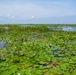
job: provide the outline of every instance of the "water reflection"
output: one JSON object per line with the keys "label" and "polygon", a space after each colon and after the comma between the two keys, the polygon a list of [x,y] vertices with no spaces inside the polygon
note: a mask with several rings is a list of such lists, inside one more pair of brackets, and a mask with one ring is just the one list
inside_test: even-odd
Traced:
{"label": "water reflection", "polygon": [[64,26],[62,28],[63,31],[72,31],[76,32],[76,27]]}
{"label": "water reflection", "polygon": [[7,42],[0,42],[0,48],[4,48],[6,43]]}
{"label": "water reflection", "polygon": [[75,27],[69,26],[48,26],[48,28],[55,30],[60,30],[65,31],[76,32],[76,25]]}

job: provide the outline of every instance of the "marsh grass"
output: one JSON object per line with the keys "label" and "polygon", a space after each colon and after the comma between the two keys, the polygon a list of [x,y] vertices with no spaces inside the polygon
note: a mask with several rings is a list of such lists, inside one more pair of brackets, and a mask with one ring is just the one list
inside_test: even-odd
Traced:
{"label": "marsh grass", "polygon": [[49,28],[46,26],[26,26],[24,27],[16,25],[17,26],[13,26],[9,28],[9,31],[18,32],[45,32],[49,31]]}

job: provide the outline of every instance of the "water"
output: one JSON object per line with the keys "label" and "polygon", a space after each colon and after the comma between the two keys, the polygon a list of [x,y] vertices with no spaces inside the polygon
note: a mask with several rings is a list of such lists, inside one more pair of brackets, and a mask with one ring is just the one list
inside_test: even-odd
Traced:
{"label": "water", "polygon": [[[61,52],[64,52],[68,49],[64,48],[61,50],[57,49],[53,49],[52,51],[52,55],[53,53],[54,57],[58,57],[56,58],[61,57],[62,57],[62,58],[67,56],[63,55],[58,55],[63,53]],[[54,46],[53,48],[55,48]]]}
{"label": "water", "polygon": [[76,32],[76,26],[72,27],[74,26],[48,26],[48,28],[55,30],[60,30],[65,31]]}
{"label": "water", "polygon": [[60,27],[59,25],[58,29],[60,29],[64,31],[67,31],[76,32],[76,27],[66,26],[64,26]]}
{"label": "water", "polygon": [[7,42],[0,42],[0,48],[4,48],[6,43]]}
{"label": "water", "polygon": [[64,31],[71,31],[76,32],[76,27],[72,27],[68,26],[67,28],[67,26],[63,26],[62,29]]}

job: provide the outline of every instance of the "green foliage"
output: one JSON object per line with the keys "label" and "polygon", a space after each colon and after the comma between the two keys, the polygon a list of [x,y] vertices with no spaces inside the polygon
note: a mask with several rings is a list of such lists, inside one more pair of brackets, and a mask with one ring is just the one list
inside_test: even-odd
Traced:
{"label": "green foliage", "polygon": [[4,32],[6,30],[4,28],[0,28],[0,33]]}
{"label": "green foliage", "polygon": [[4,41],[6,43],[4,47],[5,48],[0,48],[0,75],[19,75],[17,74],[24,75],[75,75],[76,73],[76,42],[76,32],[68,32],[60,31],[53,29],[53,31],[52,31],[45,25],[39,25],[33,26],[35,25],[23,27],[19,25],[5,25],[9,27],[10,28],[6,31],[8,32],[1,31],[0,36],[0,41]]}

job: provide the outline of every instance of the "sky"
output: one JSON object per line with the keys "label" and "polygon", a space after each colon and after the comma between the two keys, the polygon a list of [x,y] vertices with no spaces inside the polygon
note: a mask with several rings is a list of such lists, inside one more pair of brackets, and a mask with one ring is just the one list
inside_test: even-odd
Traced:
{"label": "sky", "polygon": [[0,0],[0,24],[76,24],[76,0]]}

